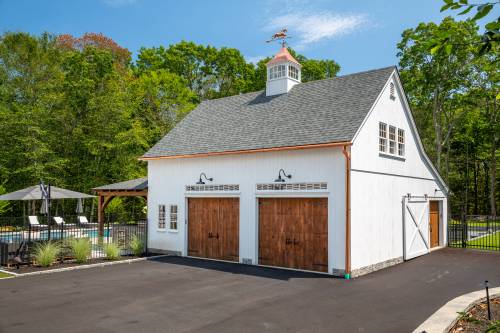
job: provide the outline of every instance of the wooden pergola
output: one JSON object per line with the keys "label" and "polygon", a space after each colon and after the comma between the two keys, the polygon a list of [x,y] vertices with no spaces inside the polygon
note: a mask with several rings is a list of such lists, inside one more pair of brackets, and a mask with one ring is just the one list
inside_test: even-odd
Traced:
{"label": "wooden pergola", "polygon": [[148,181],[147,176],[143,178],[135,179],[127,181],[105,185],[92,189],[98,196],[98,220],[99,226],[98,228],[100,237],[104,235],[104,210],[115,197],[133,196],[138,197],[143,197],[147,202],[148,190]]}

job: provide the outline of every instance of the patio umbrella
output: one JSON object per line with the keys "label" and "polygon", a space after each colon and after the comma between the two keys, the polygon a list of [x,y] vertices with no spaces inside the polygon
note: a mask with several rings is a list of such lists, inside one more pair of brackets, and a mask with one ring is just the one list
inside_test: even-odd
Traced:
{"label": "patio umbrella", "polygon": [[[31,186],[24,189],[9,193],[8,194],[0,195],[0,201],[30,200],[42,200],[42,193],[39,185],[34,185],[36,186]],[[53,186],[51,186],[51,200],[58,199],[75,199],[94,198],[95,196],[83,193],[73,191]]]}
{"label": "patio umbrella", "polygon": [[83,207],[83,199],[81,198],[79,198],[77,202],[76,213],[78,214],[82,214],[84,210]]}

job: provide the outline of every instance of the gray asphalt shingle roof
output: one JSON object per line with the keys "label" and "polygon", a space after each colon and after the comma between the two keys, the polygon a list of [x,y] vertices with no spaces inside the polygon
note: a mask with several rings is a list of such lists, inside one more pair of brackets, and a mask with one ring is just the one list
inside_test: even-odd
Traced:
{"label": "gray asphalt shingle roof", "polygon": [[143,157],[160,157],[270,148],[350,141],[353,137],[396,67],[390,67],[295,85],[288,93],[266,97],[265,91],[261,91],[212,100],[203,102],[172,130],[148,151]]}
{"label": "gray asphalt shingle roof", "polygon": [[146,177],[142,177],[144,178],[140,178],[121,182],[110,184],[109,184],[94,188],[93,190],[143,190],[148,188],[148,178]]}

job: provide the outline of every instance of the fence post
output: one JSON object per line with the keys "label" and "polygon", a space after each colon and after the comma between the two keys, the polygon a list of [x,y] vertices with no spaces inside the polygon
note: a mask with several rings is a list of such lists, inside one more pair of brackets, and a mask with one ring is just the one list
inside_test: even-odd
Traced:
{"label": "fence post", "polygon": [[466,216],[464,212],[462,215],[462,248],[466,248],[467,244],[466,242],[467,240],[467,233],[468,233],[466,221]]}

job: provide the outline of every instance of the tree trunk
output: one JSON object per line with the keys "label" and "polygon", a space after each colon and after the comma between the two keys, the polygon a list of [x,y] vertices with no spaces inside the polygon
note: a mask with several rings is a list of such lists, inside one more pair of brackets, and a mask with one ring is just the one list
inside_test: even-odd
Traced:
{"label": "tree trunk", "polygon": [[433,111],[433,122],[435,133],[435,138],[436,160],[436,165],[439,172],[441,169],[441,162],[442,142],[441,144],[442,136],[442,130],[439,118],[439,113],[440,109],[439,102],[439,87],[436,87],[434,92]]}
{"label": "tree trunk", "polygon": [[492,131],[492,139],[490,155],[490,160],[491,158],[490,165],[490,215],[495,216],[497,215],[496,206],[496,187],[495,189],[496,181],[496,135],[495,131]]}

